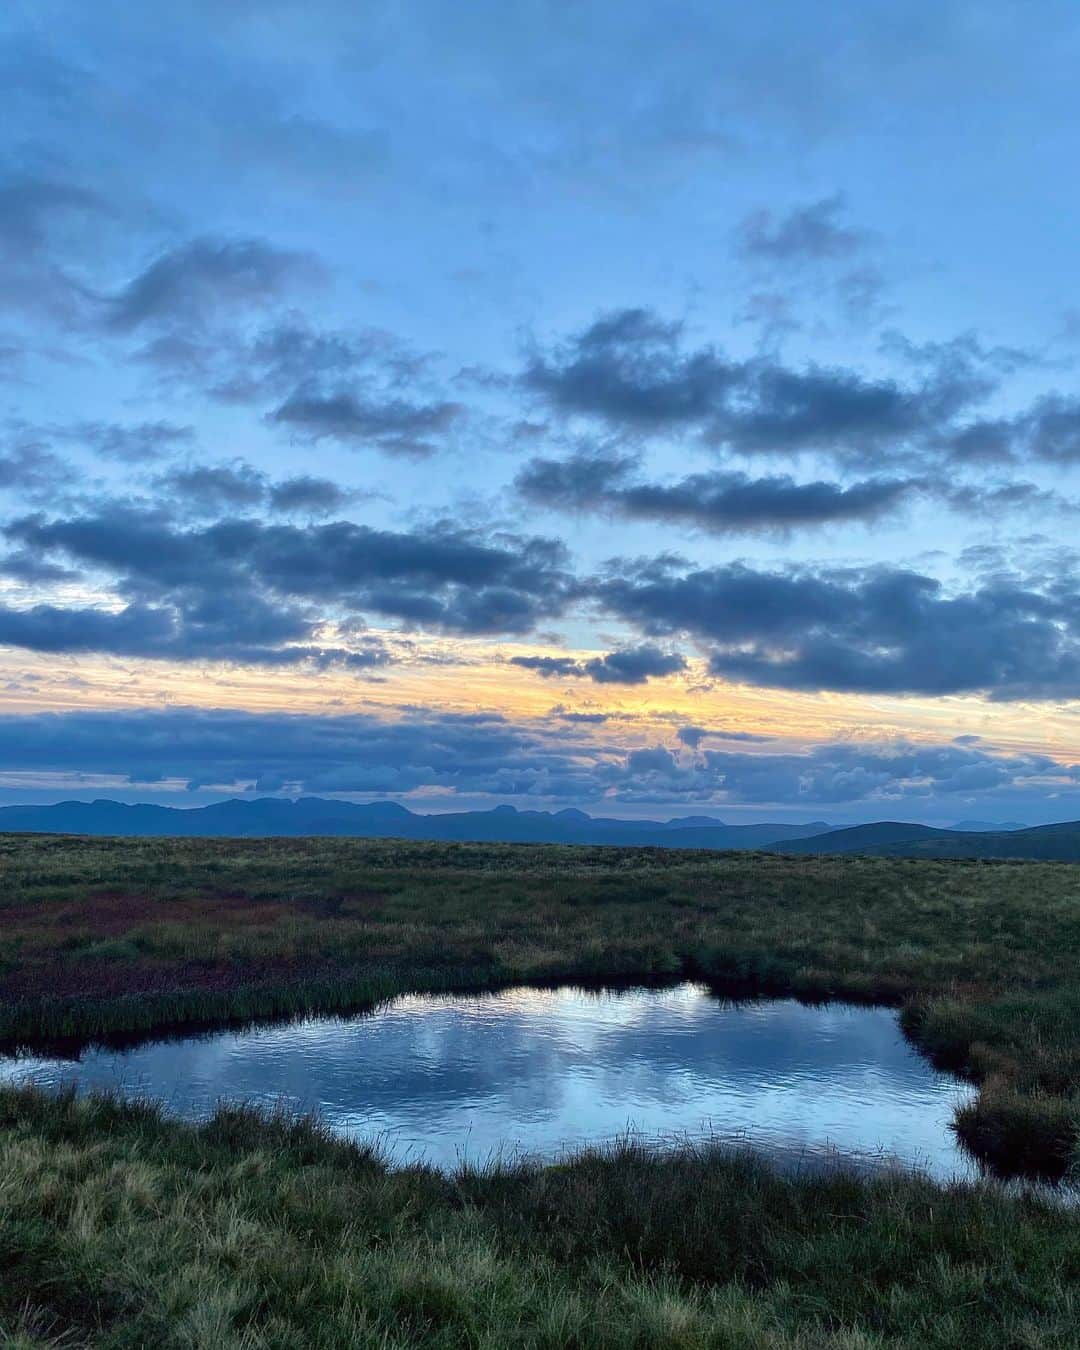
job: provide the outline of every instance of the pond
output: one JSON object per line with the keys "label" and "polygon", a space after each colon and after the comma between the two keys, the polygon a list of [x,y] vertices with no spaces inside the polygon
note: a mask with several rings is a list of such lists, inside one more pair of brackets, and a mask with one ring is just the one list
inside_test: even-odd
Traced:
{"label": "pond", "polygon": [[789,999],[733,1004],[692,983],[672,988],[605,991],[515,988],[492,994],[400,997],[363,1016],[317,1018],[147,1043],[126,1049],[90,1048],[76,1060],[26,1057],[0,1060],[0,1081],[36,1081],[52,1088],[68,1082],[154,1097],[182,1116],[202,1117],[221,1099],[316,1110],[331,1129],[354,1138],[377,1138],[393,1159],[449,1166],[526,1153],[550,1158],[572,1148],[629,1134],[659,1144],[708,1138],[749,1144],[784,1162],[816,1164],[839,1153],[867,1161],[896,1160],[946,1180],[976,1173],[949,1129],[954,1110],[974,1089],[936,1071],[905,1041],[892,1010],[841,1005],[808,1006]]}

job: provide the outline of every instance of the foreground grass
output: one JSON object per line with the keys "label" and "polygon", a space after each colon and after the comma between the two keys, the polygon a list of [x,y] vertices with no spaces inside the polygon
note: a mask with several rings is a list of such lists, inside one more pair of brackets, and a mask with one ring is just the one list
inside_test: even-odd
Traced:
{"label": "foreground grass", "polygon": [[655,1159],[633,1149],[584,1156],[562,1165],[443,1175],[423,1169],[389,1170],[369,1151],[336,1141],[311,1124],[228,1110],[200,1128],[166,1120],[148,1106],[0,1090],[0,1342],[13,1346],[245,1350],[350,1347],[570,1347],[630,1350],[871,1350],[875,1347],[1075,1347],[1080,1326],[1080,1228],[1074,1214],[1036,1199],[1011,1197],[990,1184],[944,1188],[912,1177],[783,1179],[747,1157],[702,1152]]}
{"label": "foreground grass", "polygon": [[811,999],[841,998],[898,1005],[907,1031],[934,1060],[982,1084],[981,1095],[956,1121],[961,1135],[977,1155],[1000,1171],[1060,1176],[1076,1151],[1080,1111],[1080,865],[802,857],[610,848],[476,845],[347,840],[114,840],[0,835],[0,1043],[34,1042],[363,1005],[400,991],[563,981],[604,982],[700,978],[729,993],[788,993]]}

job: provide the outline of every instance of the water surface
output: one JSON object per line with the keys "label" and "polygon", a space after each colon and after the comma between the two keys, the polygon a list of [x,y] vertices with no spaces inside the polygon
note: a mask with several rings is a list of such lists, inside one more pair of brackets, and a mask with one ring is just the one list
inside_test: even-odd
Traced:
{"label": "water surface", "polygon": [[317,1110],[332,1129],[353,1138],[378,1138],[395,1160],[424,1160],[443,1166],[524,1152],[545,1156],[631,1132],[648,1141],[669,1142],[705,1136],[748,1142],[781,1158],[810,1158],[832,1149],[870,1159],[881,1154],[947,1179],[975,1172],[948,1128],[956,1106],[974,1090],[934,1070],[905,1040],[890,1009],[806,1005],[788,999],[731,1005],[692,983],[673,988],[602,992],[518,988],[481,996],[403,996],[360,1018],[317,1018],[140,1045],[130,1049],[88,1049],[77,1061],[39,1058],[0,1061],[0,1080],[115,1088],[156,1098],[184,1117],[202,1117],[221,1099]]}

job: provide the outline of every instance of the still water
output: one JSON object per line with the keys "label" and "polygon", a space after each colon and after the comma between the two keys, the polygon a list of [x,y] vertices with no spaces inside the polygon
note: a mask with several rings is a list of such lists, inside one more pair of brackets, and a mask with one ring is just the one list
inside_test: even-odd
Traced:
{"label": "still water", "polygon": [[526,1153],[549,1157],[573,1147],[632,1133],[645,1141],[663,1143],[711,1136],[759,1148],[783,1161],[817,1160],[837,1150],[869,1161],[887,1157],[947,1179],[974,1174],[948,1127],[955,1109],[973,1090],[936,1071],[904,1041],[892,1011],[836,1005],[812,1007],[788,1000],[731,1005],[692,983],[673,988],[596,993],[577,989],[512,989],[485,996],[403,996],[365,1016],[306,1020],[113,1049],[87,1049],[78,1061],[41,1058],[0,1060],[0,1080],[115,1088],[154,1097],[179,1114],[199,1117],[223,1099],[316,1110],[333,1130],[355,1138],[377,1138],[393,1159],[449,1165]]}

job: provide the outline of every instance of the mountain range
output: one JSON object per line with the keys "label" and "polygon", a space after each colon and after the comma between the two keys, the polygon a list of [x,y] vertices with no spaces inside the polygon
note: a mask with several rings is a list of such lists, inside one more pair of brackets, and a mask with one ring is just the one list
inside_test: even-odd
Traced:
{"label": "mountain range", "polygon": [[709,815],[694,815],[663,821],[593,817],[580,810],[520,811],[507,804],[488,811],[420,814],[392,802],[351,803],[312,797],[295,799],[263,798],[229,800],[192,808],[126,803],[105,799],[0,808],[0,831],[129,836],[240,837],[291,836],[344,836],[459,841],[637,845],[719,850],[756,849],[798,854],[857,854],[877,856],[1080,859],[1080,822],[1029,827],[973,820],[948,830],[910,822],[884,821],[836,829],[826,822],[730,824]]}
{"label": "mountain range", "polygon": [[313,836],[393,837],[453,841],[659,845],[713,849],[761,848],[786,839],[804,838],[829,829],[827,822],[731,825],[710,816],[691,816],[665,821],[593,817],[574,808],[555,812],[518,810],[507,805],[489,811],[419,814],[392,802],[352,803],[307,796],[296,800],[270,798],[232,799],[193,809],[147,804],[129,804],[103,799],[90,802],[68,801],[42,806],[0,807],[0,831],[45,832],[127,836],[204,836],[208,837]]}

